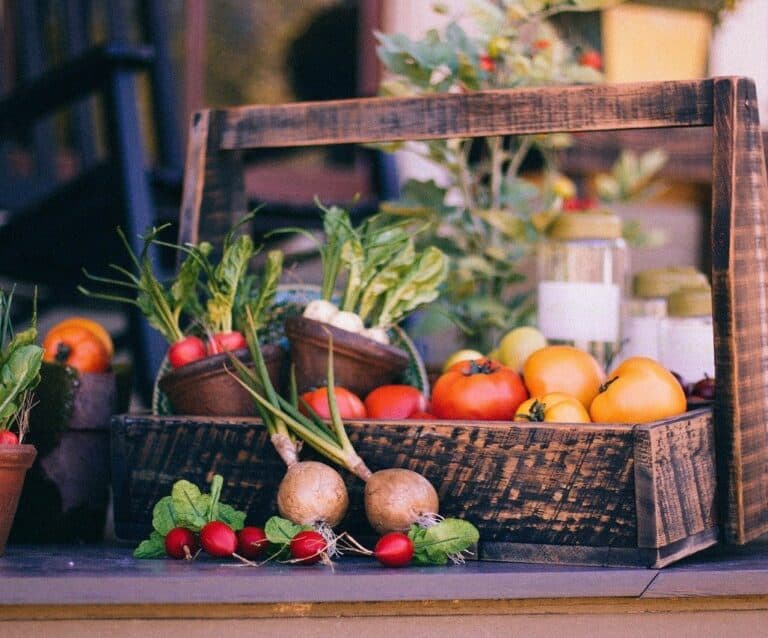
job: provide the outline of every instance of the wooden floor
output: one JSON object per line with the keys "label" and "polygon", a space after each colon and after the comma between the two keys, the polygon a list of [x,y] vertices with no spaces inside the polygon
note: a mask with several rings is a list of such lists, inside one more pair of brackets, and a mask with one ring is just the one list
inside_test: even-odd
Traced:
{"label": "wooden floor", "polygon": [[205,638],[212,636],[390,636],[395,632],[412,636],[592,636],[674,636],[678,638],[713,636],[768,636],[768,539],[740,548],[715,548],[661,570],[471,562],[458,567],[386,569],[359,558],[341,558],[333,568],[272,564],[259,568],[208,559],[187,563],[167,560],[135,561],[128,546],[43,547],[10,546],[0,564],[0,637],[35,636],[125,636]]}

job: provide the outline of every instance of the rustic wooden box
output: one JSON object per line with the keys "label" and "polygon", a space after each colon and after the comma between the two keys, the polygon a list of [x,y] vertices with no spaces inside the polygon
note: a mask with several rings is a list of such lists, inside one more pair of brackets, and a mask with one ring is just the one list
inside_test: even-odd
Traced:
{"label": "rustic wooden box", "polygon": [[[717,542],[714,436],[711,409],[698,409],[677,418],[644,425],[587,425],[459,422],[363,421],[348,424],[352,442],[373,471],[389,467],[408,467],[426,476],[439,491],[442,515],[470,519],[480,529],[479,559],[511,561],[661,567]],[[249,523],[262,524],[276,510],[276,491],[286,467],[273,450],[260,421],[253,419],[208,419],[197,417],[128,416],[113,418],[115,525],[118,538],[142,538],[151,531],[152,507],[180,477],[204,486],[216,472],[225,477],[222,500],[248,512]],[[362,481],[345,472],[351,503],[349,513],[339,527],[362,539],[372,535],[362,508]]]}
{"label": "rustic wooden box", "polygon": [[[746,78],[716,78],[710,80],[524,89],[404,98],[371,99],[205,110],[192,116],[180,226],[180,241],[210,240],[216,245],[246,208],[241,157],[250,148],[517,134],[658,129],[709,128],[712,134],[712,273],[716,363],[716,399],[712,412],[693,412],[673,420],[645,425],[478,424],[442,423],[355,424],[351,429],[370,467],[407,466],[424,472],[441,490],[446,514],[462,515],[479,524],[482,537],[481,556],[516,560],[663,565],[714,542],[719,527],[723,541],[742,544],[768,531],[768,254],[766,231],[766,173],[754,83]],[[195,420],[181,417],[120,417],[114,421],[117,534],[145,527],[150,506],[179,476],[203,482],[219,471],[229,480],[225,497],[253,512],[257,520],[272,513],[272,489],[282,471],[256,422]]]}

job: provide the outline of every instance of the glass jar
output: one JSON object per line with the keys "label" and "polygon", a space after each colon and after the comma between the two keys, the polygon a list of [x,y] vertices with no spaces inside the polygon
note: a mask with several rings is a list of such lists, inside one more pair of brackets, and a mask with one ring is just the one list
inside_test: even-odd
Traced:
{"label": "glass jar", "polygon": [[621,235],[621,221],[616,215],[605,212],[588,211],[562,214],[549,227],[546,239],[537,246],[537,326],[551,343],[569,344],[589,352],[604,366],[608,367],[618,351],[621,341],[621,300],[625,292],[629,258],[626,245]]}
{"label": "glass jar", "polygon": [[668,297],[668,316],[661,321],[659,352],[660,356],[659,361],[668,369],[680,375],[686,383],[694,383],[706,376],[714,377],[715,367],[711,288],[707,285],[703,286],[681,288]]}
{"label": "glass jar", "polygon": [[616,363],[633,356],[644,356],[660,360],[659,346],[661,321],[667,316],[667,297],[678,289],[688,286],[704,286],[709,285],[706,276],[694,267],[684,266],[648,269],[637,273],[633,279],[633,296],[625,301],[622,324],[622,347]]}

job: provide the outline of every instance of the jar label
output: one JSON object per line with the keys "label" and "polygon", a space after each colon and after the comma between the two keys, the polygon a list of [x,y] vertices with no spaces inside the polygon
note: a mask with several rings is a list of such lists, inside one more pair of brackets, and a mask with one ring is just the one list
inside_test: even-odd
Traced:
{"label": "jar label", "polygon": [[620,290],[618,285],[601,283],[549,281],[541,281],[538,286],[538,328],[548,339],[561,340],[618,342],[620,334]]}

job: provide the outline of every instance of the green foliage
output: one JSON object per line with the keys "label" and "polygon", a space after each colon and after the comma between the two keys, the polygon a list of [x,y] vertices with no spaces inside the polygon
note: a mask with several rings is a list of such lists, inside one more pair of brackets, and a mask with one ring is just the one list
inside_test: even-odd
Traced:
{"label": "green foliage", "polygon": [[35,344],[37,339],[36,312],[34,312],[29,329],[14,334],[11,318],[11,310],[13,291],[8,295],[0,289],[0,430],[8,429],[15,424],[19,429],[20,439],[24,435],[19,421],[24,419],[29,408],[29,394],[39,382],[43,349]]}
{"label": "green foliage", "polygon": [[450,560],[462,563],[464,554],[479,541],[479,533],[476,527],[468,521],[454,518],[445,518],[433,525],[426,527],[413,524],[407,534],[414,544],[414,552],[413,563],[417,565],[444,565]]}
{"label": "green foliage", "polygon": [[153,529],[149,538],[142,541],[134,551],[134,558],[159,558],[165,556],[164,538],[174,527],[183,527],[197,533],[209,522],[216,520],[227,523],[235,532],[243,528],[246,516],[245,512],[239,511],[229,505],[219,502],[224,478],[217,474],[213,477],[210,493],[205,494],[194,484],[185,480],[176,481],[172,488],[171,494],[160,499],[153,508]]}
{"label": "green foliage", "polygon": [[[575,196],[575,185],[558,171],[558,152],[571,143],[568,135],[556,134],[486,138],[435,140],[378,145],[384,152],[409,151],[441,169],[448,182],[410,180],[403,186],[400,199],[382,204],[382,213],[410,220],[421,228],[416,247],[429,245],[439,248],[449,257],[449,271],[440,310],[468,332],[466,346],[489,351],[500,333],[530,321],[533,313],[529,287],[522,285],[521,261],[531,253],[547,221],[564,210],[566,200]],[[565,42],[548,19],[559,13],[599,10],[618,3],[622,0],[470,0],[460,18],[451,19],[441,30],[431,29],[418,41],[401,34],[376,33],[379,57],[388,71],[379,90],[384,95],[401,96],[507,88],[596,83],[603,79],[600,71],[579,61],[582,48]],[[612,193],[614,202],[651,193],[651,179],[665,159],[654,151],[643,159],[621,158],[611,175],[603,178],[603,194]],[[523,162],[534,150],[544,163],[537,181],[520,173]],[[645,238],[635,225],[626,235],[642,244]],[[434,11],[445,14],[446,8],[437,4]]]}

